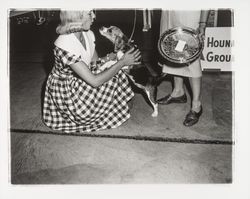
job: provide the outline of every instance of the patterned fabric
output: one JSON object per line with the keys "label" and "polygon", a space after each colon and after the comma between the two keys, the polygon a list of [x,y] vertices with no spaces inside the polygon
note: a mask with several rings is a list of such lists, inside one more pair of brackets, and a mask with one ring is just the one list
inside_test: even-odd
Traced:
{"label": "patterned fabric", "polygon": [[[43,111],[43,118],[46,125],[51,128],[57,130],[61,130],[67,133],[81,133],[113,128],[117,127],[126,121],[130,116],[129,109],[127,103],[133,96],[134,94],[131,89],[127,78],[124,72],[121,69],[112,79],[100,86],[95,88],[89,85],[75,74],[70,65],[75,63],[81,61],[81,56],[77,56],[60,48],[55,47],[54,51],[55,59],[55,65],[47,80]],[[101,71],[97,65],[90,65],[89,67],[92,72],[96,74]]]}

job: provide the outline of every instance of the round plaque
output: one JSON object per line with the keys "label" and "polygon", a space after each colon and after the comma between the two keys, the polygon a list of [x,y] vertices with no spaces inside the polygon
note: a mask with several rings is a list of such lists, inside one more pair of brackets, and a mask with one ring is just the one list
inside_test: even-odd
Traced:
{"label": "round plaque", "polygon": [[178,27],[176,28],[170,29],[166,31],[161,35],[159,40],[158,43],[158,49],[163,58],[171,62],[176,64],[187,65],[196,60],[200,55],[203,49],[204,45],[203,41],[201,40],[196,31],[190,28],[182,28]]}

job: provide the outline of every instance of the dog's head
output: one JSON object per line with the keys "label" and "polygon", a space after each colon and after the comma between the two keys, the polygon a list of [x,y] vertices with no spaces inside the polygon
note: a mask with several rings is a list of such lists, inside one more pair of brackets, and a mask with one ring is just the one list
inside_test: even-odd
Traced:
{"label": "dog's head", "polygon": [[114,26],[109,26],[111,27],[101,27],[99,30],[100,34],[102,35],[109,40],[114,44],[114,50],[115,52],[122,51],[124,52],[131,48],[133,45],[132,43],[122,31],[118,27]]}

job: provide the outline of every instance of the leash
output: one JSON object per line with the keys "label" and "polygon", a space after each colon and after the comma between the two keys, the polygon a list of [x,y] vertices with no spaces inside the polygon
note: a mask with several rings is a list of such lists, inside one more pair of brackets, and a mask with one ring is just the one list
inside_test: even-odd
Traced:
{"label": "leash", "polygon": [[131,36],[129,38],[129,43],[131,41],[134,34],[136,22],[137,17],[136,19],[136,10],[135,8],[135,12],[133,24],[133,28],[131,34]]}

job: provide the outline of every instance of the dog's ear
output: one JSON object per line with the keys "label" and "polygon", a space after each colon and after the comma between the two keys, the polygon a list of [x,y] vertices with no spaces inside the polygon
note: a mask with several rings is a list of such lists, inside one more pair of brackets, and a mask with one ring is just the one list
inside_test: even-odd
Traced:
{"label": "dog's ear", "polygon": [[120,50],[124,50],[123,49],[125,45],[125,42],[124,41],[121,37],[117,36],[115,40],[114,51],[116,52]]}
{"label": "dog's ear", "polygon": [[133,40],[129,40],[127,36],[125,35],[123,35],[123,40],[125,44],[126,48],[126,51],[133,47],[136,47],[136,45],[135,45]]}
{"label": "dog's ear", "polygon": [[129,41],[128,37],[124,34],[123,33],[122,39],[123,39],[125,43],[129,43]]}
{"label": "dog's ear", "polygon": [[112,32],[117,36],[121,37],[122,38],[124,34],[121,29],[115,26],[111,26]]}

